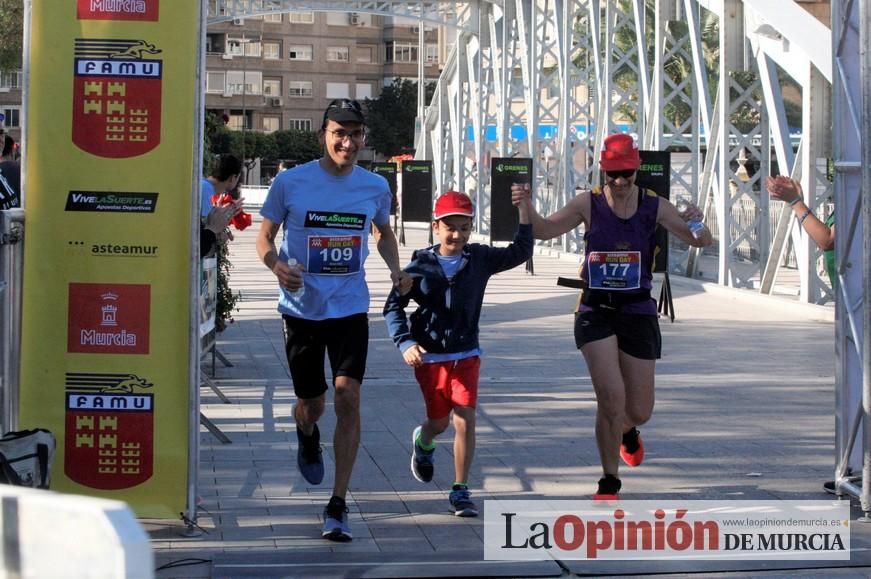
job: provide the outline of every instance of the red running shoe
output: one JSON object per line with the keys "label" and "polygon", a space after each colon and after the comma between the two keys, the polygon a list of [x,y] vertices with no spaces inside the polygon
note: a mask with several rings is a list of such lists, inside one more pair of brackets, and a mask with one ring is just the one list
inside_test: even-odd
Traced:
{"label": "red running shoe", "polygon": [[592,500],[595,502],[602,502],[606,503],[617,502],[619,499],[619,492],[622,486],[620,479],[611,474],[607,474],[598,481],[598,487],[597,492],[592,495]]}
{"label": "red running shoe", "polygon": [[623,434],[622,443],[620,449],[620,456],[625,463],[632,468],[640,465],[644,458],[644,446],[639,431],[634,426],[631,430]]}

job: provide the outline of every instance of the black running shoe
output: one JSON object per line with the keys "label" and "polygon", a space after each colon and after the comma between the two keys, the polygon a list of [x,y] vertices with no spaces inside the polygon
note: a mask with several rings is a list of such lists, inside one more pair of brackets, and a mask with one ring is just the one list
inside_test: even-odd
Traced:
{"label": "black running shoe", "polygon": [[593,501],[597,501],[610,502],[619,500],[619,492],[622,486],[620,479],[615,476],[610,474],[607,474],[598,481],[598,485],[597,492],[592,497]]}
{"label": "black running shoe", "polygon": [[348,522],[348,509],[343,499],[333,496],[324,511],[324,524],[322,532],[322,537],[329,540],[337,542],[348,542],[352,540],[352,534]]}
{"label": "black running shoe", "polygon": [[418,426],[413,432],[412,437],[412,446],[411,471],[415,479],[421,482],[429,482],[433,479],[434,470],[433,455],[435,449],[426,450],[417,443],[418,437],[422,426]]}
{"label": "black running shoe", "polygon": [[322,449],[319,443],[319,433],[317,425],[315,423],[313,435],[309,436],[305,436],[298,427],[297,430],[298,445],[297,456],[297,463],[300,472],[307,482],[314,485],[320,484],[324,477],[324,467],[322,453]]}

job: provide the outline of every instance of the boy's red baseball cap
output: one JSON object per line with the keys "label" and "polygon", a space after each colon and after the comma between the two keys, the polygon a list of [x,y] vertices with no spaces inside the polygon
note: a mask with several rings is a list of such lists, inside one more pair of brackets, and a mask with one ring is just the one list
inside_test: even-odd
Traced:
{"label": "boy's red baseball cap", "polygon": [[604,141],[600,159],[600,166],[605,171],[618,171],[632,169],[638,169],[641,165],[639,150],[634,138],[630,134],[621,133],[608,136]]}
{"label": "boy's red baseball cap", "polygon": [[439,220],[449,216],[457,215],[470,217],[474,217],[474,208],[471,200],[465,193],[454,191],[448,191],[440,196],[436,201],[433,216],[433,220]]}

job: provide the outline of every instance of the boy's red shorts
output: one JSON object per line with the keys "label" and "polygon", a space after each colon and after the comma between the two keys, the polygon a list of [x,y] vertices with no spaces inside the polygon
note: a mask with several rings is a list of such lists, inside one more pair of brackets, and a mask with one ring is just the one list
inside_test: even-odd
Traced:
{"label": "boy's red shorts", "polygon": [[427,418],[432,419],[440,419],[449,415],[453,407],[458,406],[476,407],[480,366],[480,358],[476,356],[456,361],[440,362],[425,364],[415,368],[415,375],[418,381],[425,400]]}

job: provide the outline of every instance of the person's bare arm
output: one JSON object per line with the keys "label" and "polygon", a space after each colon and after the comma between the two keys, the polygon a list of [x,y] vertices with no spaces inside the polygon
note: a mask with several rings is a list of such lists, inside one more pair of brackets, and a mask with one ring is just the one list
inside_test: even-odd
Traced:
{"label": "person's bare arm", "polygon": [[256,239],[256,250],[262,262],[274,273],[278,279],[280,286],[291,291],[299,289],[303,283],[302,276],[300,272],[301,266],[290,267],[287,262],[281,261],[276,248],[275,239],[281,226],[264,217]]}
{"label": "person's bare arm", "polygon": [[706,225],[698,233],[698,237],[695,237],[687,224],[687,220],[698,221],[704,225],[702,212],[698,207],[688,202],[688,208],[681,214],[670,201],[660,198],[657,216],[657,222],[680,239],[691,246],[698,247],[707,247],[713,243],[713,237]]}
{"label": "person's bare arm", "polygon": [[401,293],[404,294],[410,290],[412,282],[412,278],[400,268],[398,242],[392,229],[388,223],[379,225],[373,223],[374,227],[373,233],[376,239],[377,249],[382,258],[389,269],[392,283],[399,288]]}
{"label": "person's bare arm", "polygon": [[543,217],[535,210],[534,205],[531,201],[531,189],[529,184],[513,184],[511,188],[512,194],[512,203],[519,206],[520,202],[526,204],[529,221],[533,227],[533,236],[538,239],[550,239],[561,235],[588,221],[587,217],[590,205],[590,194],[587,190],[572,199],[563,207],[547,217]]}
{"label": "person's bare arm", "polygon": [[785,176],[769,176],[766,181],[767,188],[772,198],[783,201],[791,206],[793,212],[800,221],[801,225],[822,251],[834,250],[835,238],[835,230],[834,226],[830,228],[815,215],[803,201],[803,191],[800,182]]}

